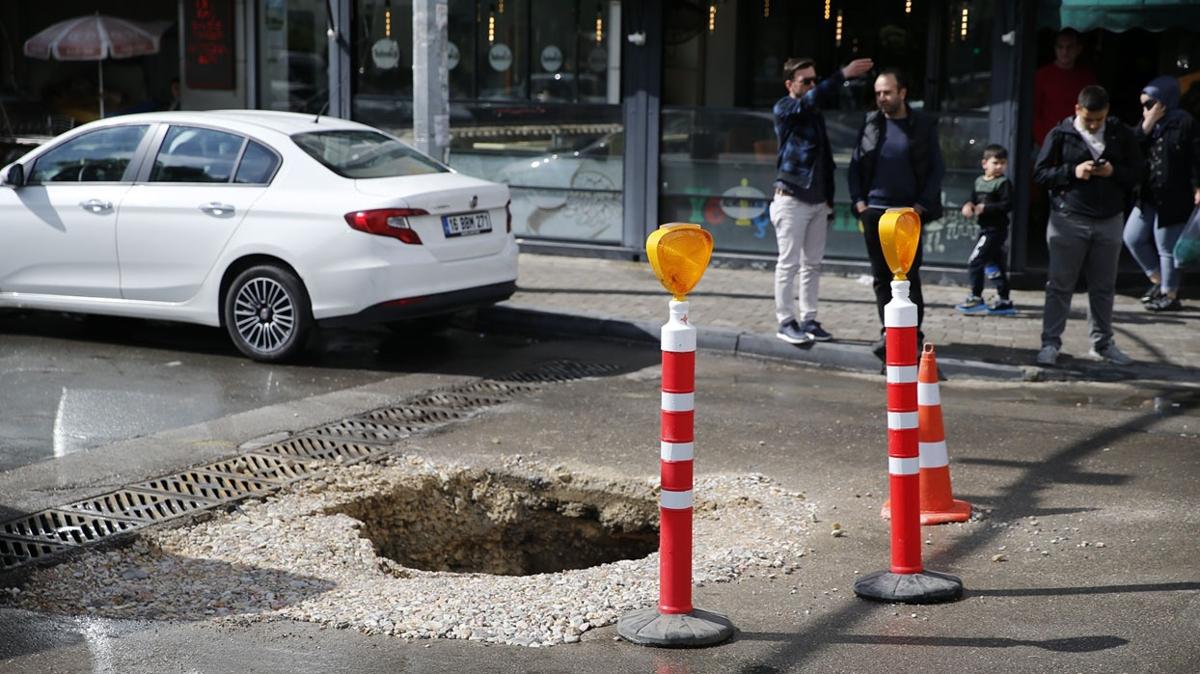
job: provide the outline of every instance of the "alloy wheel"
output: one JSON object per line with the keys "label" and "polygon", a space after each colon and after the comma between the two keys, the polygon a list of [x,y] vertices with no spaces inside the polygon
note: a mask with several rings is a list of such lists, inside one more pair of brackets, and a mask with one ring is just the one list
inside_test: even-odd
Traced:
{"label": "alloy wheel", "polygon": [[234,300],[233,315],[235,328],[242,339],[247,345],[264,354],[270,354],[288,343],[296,327],[296,301],[282,284],[271,278],[259,276],[250,279],[239,288]]}

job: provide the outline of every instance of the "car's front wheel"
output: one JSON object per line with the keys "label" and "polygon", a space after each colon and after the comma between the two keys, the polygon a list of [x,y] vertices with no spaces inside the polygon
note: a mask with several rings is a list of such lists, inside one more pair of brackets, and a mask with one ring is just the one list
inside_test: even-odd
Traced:
{"label": "car's front wheel", "polygon": [[307,336],[313,325],[309,298],[301,281],[291,271],[272,265],[259,265],[244,270],[235,277],[223,299],[223,315],[226,329],[236,347],[249,358],[264,362],[277,362],[287,360],[299,354],[305,348]]}

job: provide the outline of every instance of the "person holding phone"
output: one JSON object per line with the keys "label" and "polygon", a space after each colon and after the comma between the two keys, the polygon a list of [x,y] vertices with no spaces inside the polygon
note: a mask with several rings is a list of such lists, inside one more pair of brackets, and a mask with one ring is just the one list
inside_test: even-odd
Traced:
{"label": "person holding phone", "polygon": [[1191,114],[1179,107],[1180,93],[1176,78],[1164,76],[1151,81],[1140,93],[1144,120],[1134,131],[1148,162],[1147,171],[1141,184],[1136,204],[1125,225],[1124,243],[1152,284],[1141,299],[1149,311],[1177,311],[1183,308],[1178,298],[1182,274],[1175,267],[1174,248],[1194,208],[1200,206],[1200,136]]}
{"label": "person holding phone", "polygon": [[1118,261],[1121,249],[1125,205],[1142,176],[1143,156],[1132,131],[1117,119],[1108,117],[1109,99],[1106,89],[1093,85],[1079,91],[1074,115],[1063,120],[1047,134],[1034,167],[1034,179],[1051,193],[1051,213],[1047,229],[1049,258],[1041,347],[1035,361],[1040,365],[1056,365],[1075,286],[1081,271],[1086,275],[1089,301],[1088,314],[1092,357],[1117,365],[1128,365],[1134,361],[1119,349],[1113,338],[1112,319]]}

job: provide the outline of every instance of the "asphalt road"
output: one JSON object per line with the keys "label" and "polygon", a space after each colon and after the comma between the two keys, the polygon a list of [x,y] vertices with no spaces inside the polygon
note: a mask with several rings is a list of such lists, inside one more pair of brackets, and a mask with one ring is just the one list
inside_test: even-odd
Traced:
{"label": "asphalt road", "polygon": [[397,333],[382,327],[322,331],[312,342],[309,352],[297,364],[273,365],[254,363],[241,356],[220,329],[174,323],[41,312],[6,312],[0,315],[0,450],[0,471],[68,455],[120,441],[218,419],[242,412],[350,388],[410,373],[464,373],[484,375],[490,365],[504,359],[509,346],[523,340],[485,339],[461,331]]}
{"label": "asphalt road", "polygon": [[[855,577],[888,565],[888,528],[878,515],[886,484],[883,378],[702,353],[697,367],[697,472],[761,472],[804,494],[819,509],[799,575],[698,587],[696,605],[728,614],[740,630],[733,642],[700,651],[661,651],[615,641],[613,626],[587,632],[581,644],[535,649],[452,641],[412,642],[288,622],[219,627],[202,620],[171,623],[115,621],[76,616],[42,616],[0,607],[0,671],[7,672],[464,672],[860,672],[869,670],[959,672],[1200,672],[1200,649],[1193,634],[1200,615],[1200,544],[1195,535],[1200,519],[1200,392],[1180,387],[1138,388],[1122,384],[985,383],[954,379],[941,385],[956,495],[988,510],[985,520],[926,529],[925,565],[962,576],[968,594],[956,604],[914,607],[867,603],[850,593]],[[618,366],[613,376],[552,386],[433,435],[411,441],[408,449],[439,458],[521,455],[573,465],[614,466],[649,476],[658,474],[656,350],[613,343],[505,340],[458,333],[428,356],[420,345],[401,346],[380,335],[352,337],[391,355],[326,355],[294,370],[294,377],[346,377],[306,397],[282,398],[235,415],[126,440],[0,474],[0,507],[25,508],[192,461],[198,452],[229,453],[254,436],[344,416],[407,391],[566,357]],[[89,339],[82,348],[158,354],[158,362],[183,358],[161,343]],[[184,346],[186,357],[223,363],[222,374],[261,367],[232,364],[223,347]],[[139,442],[159,447],[158,462],[135,456]],[[100,479],[94,461],[70,463],[79,456],[116,462]],[[839,522],[846,536],[830,536],[831,522]],[[325,366],[326,358],[354,364]]]}

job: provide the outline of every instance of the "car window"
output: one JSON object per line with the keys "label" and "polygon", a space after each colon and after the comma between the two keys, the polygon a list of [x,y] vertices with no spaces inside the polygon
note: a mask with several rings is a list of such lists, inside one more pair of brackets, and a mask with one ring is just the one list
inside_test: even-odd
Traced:
{"label": "car window", "polygon": [[148,125],[124,125],[97,130],[81,135],[47,151],[36,160],[28,180],[30,184],[57,182],[114,182],[121,181],[140,142],[148,129]]}
{"label": "car window", "polygon": [[183,126],[172,126],[168,131],[156,156],[150,177],[150,182],[225,183],[230,181],[236,161],[245,139],[239,135],[208,129]]}
{"label": "car window", "polygon": [[291,138],[302,150],[332,171],[346,178],[361,179],[429,174],[450,171],[447,167],[421,154],[414,149],[381,133],[364,130],[338,130],[297,134]]}
{"label": "car window", "polygon": [[264,184],[270,182],[279,162],[275,154],[257,142],[250,141],[243,155],[235,176],[234,182],[239,183]]}

